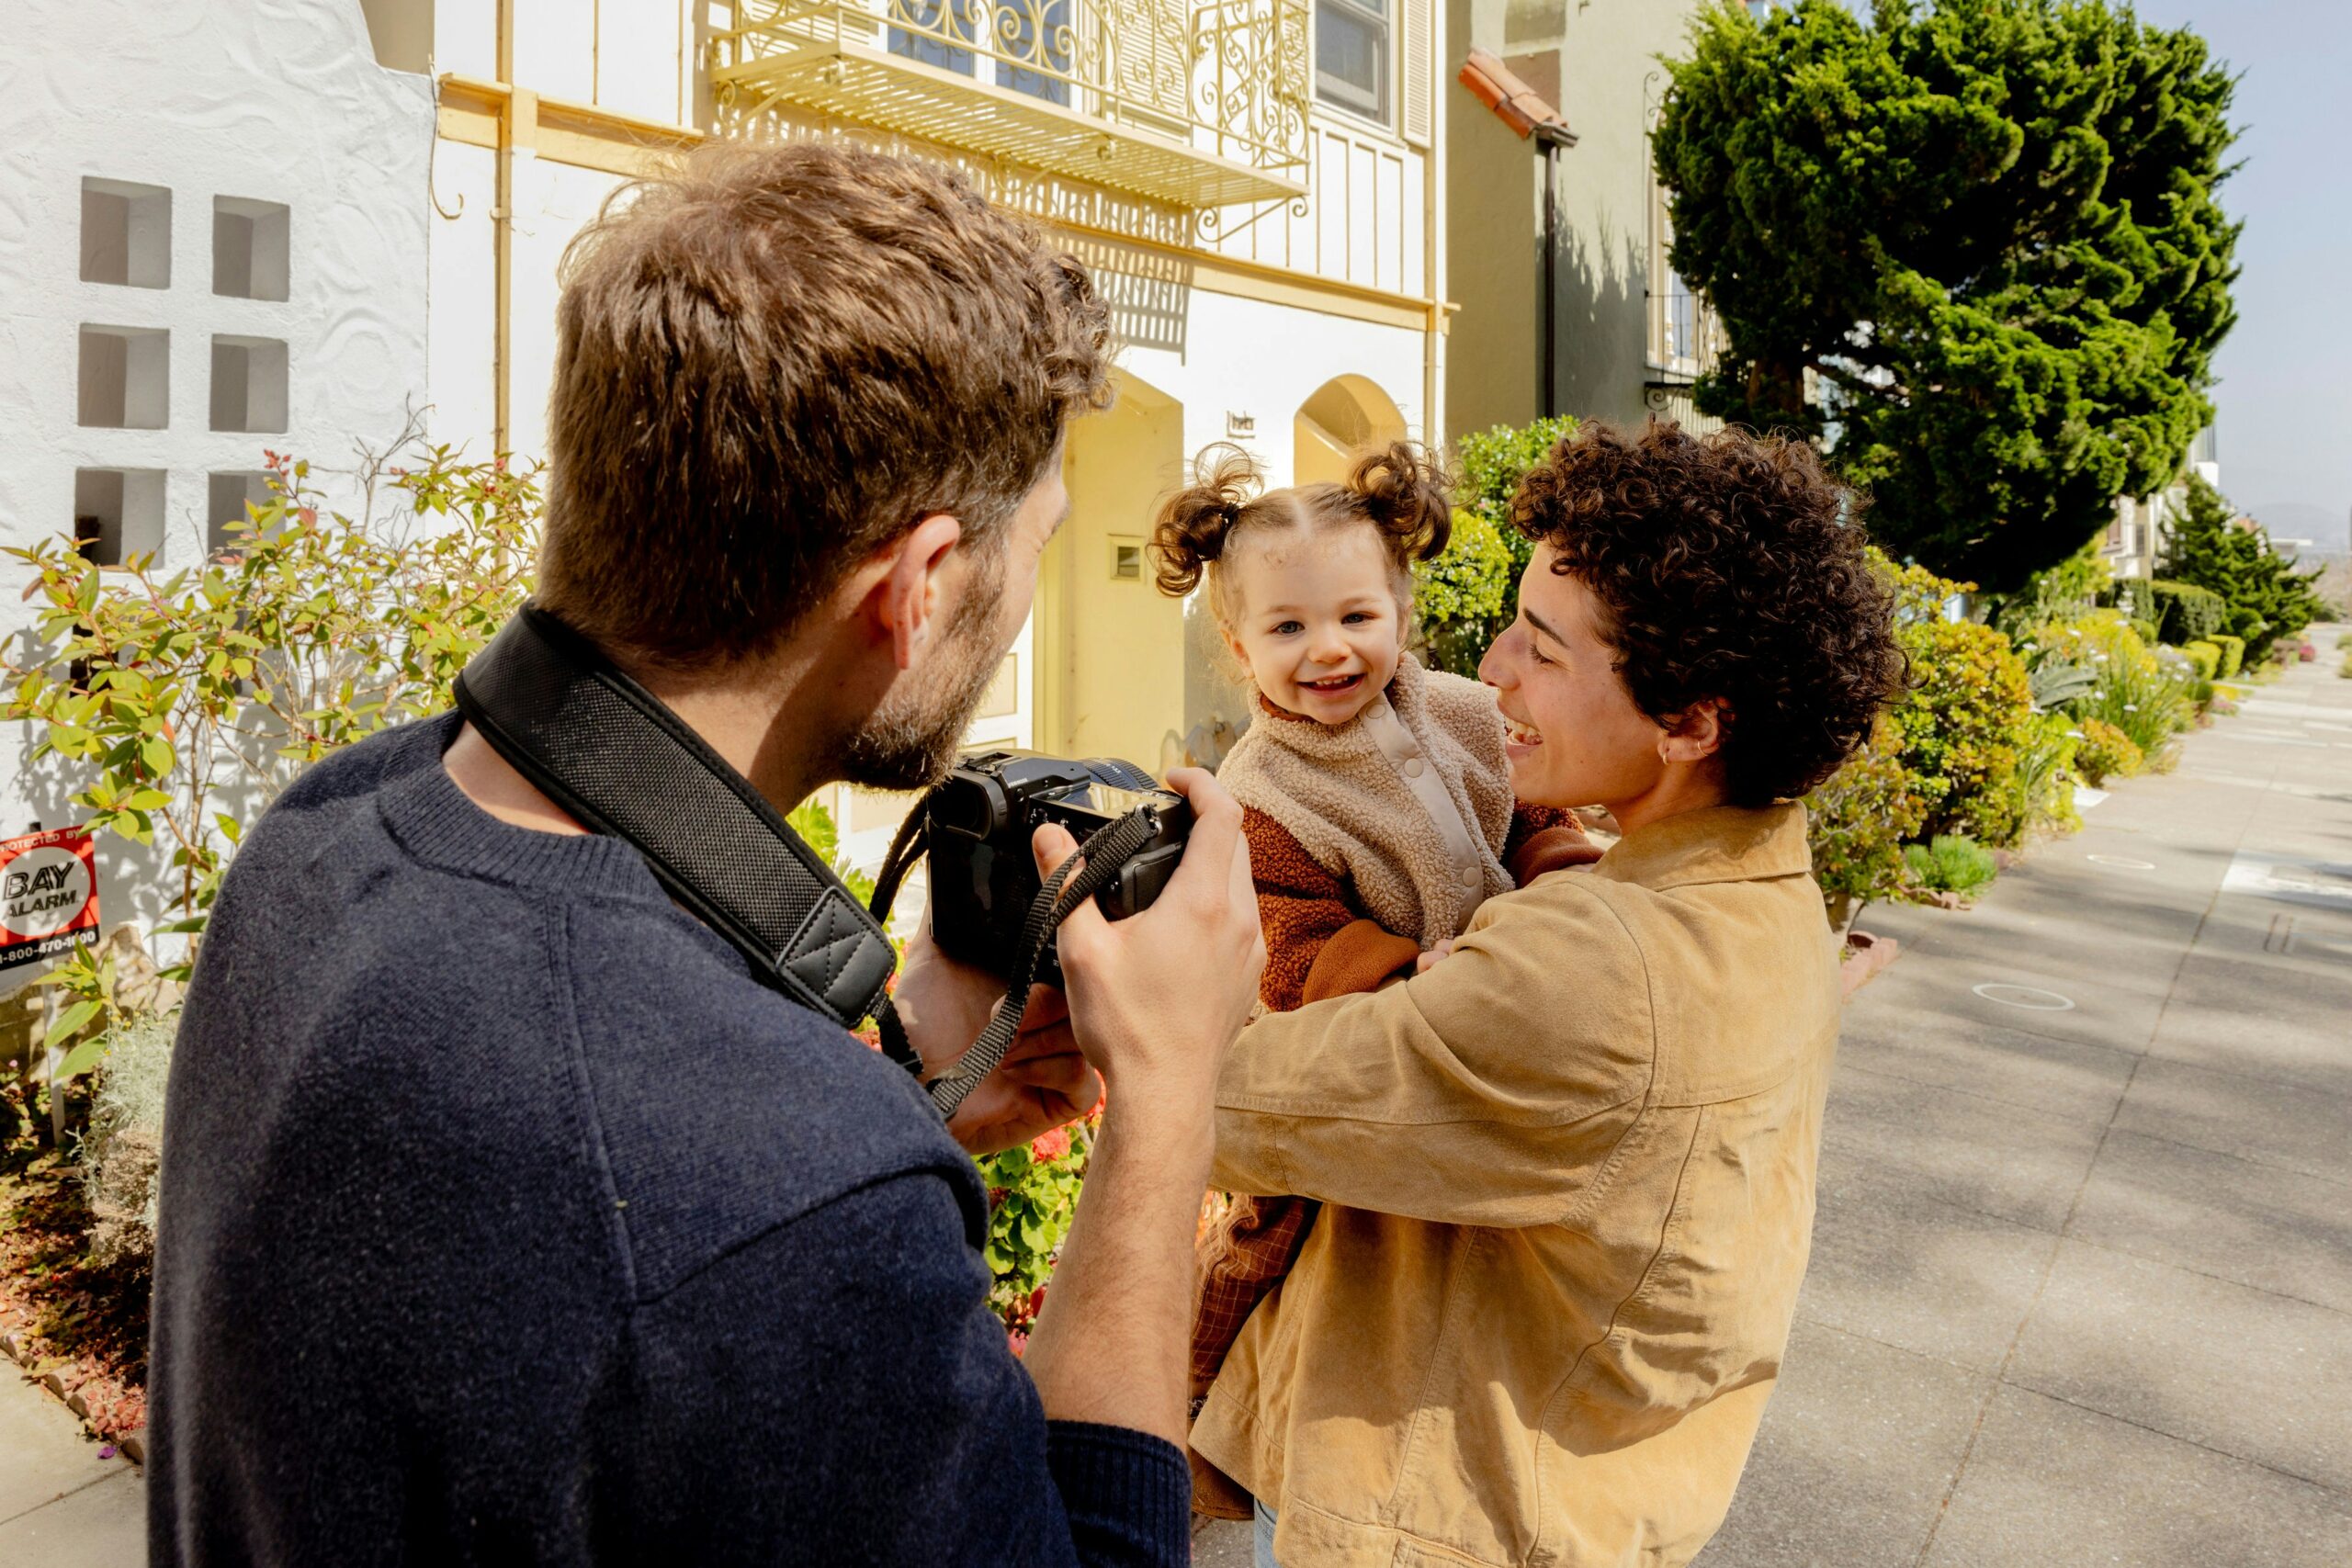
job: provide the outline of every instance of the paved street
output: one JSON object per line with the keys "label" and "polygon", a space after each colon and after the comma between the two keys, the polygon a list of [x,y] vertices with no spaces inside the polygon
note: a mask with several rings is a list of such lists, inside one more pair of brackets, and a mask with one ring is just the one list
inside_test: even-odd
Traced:
{"label": "paved street", "polygon": [[0,1359],[0,1568],[136,1568],[145,1561],[144,1474],[123,1458],[101,1458],[99,1445],[85,1438],[79,1420],[12,1363]]}
{"label": "paved street", "polygon": [[2352,682],[2335,677],[2334,628],[2312,628],[2324,662],[2299,667],[2211,730],[2190,736],[2177,773],[2124,782],[2074,840],[2042,846],[1970,913],[1872,909],[1863,923],[1905,940],[1903,958],[1849,1006],[1825,1137],[1815,1253],[1783,1376],[1731,1517],[1702,1568],[2112,1564],[2242,1568],[2352,1562]]}

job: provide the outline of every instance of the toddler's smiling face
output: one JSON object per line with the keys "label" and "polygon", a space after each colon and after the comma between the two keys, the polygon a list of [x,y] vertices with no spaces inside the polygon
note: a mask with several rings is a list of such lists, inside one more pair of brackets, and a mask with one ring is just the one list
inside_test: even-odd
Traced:
{"label": "toddler's smiling face", "polygon": [[1279,708],[1334,727],[1354,718],[1393,679],[1402,651],[1404,626],[1394,569],[1378,530],[1365,526],[1313,530],[1286,529],[1248,538],[1224,565],[1234,618],[1227,630],[1227,643],[1266,700]]}

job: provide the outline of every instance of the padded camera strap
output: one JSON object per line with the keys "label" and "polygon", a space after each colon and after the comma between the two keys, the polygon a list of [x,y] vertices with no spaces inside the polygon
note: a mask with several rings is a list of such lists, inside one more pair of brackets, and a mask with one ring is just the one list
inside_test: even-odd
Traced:
{"label": "padded camera strap", "polygon": [[456,682],[457,705],[494,750],[547,796],[587,829],[629,841],[673,898],[744,954],[762,981],[849,1028],[875,1016],[892,1056],[911,1069],[917,1066],[885,992],[897,961],[881,920],[861,905],[772,805],[652,694],[612,665],[592,644],[546,612],[527,604],[468,665]]}

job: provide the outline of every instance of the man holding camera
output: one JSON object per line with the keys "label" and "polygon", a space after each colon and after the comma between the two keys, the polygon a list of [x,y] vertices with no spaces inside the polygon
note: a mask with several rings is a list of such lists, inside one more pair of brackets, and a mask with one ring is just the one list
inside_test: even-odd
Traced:
{"label": "man holding camera", "polygon": [[[1177,1563],[1188,1558],[1183,1393],[1193,1221],[1209,1167],[1214,1082],[1263,961],[1237,807],[1205,774],[1178,775],[1197,818],[1181,869],[1151,908],[1114,926],[1083,907],[1060,932],[1069,996],[1039,991],[1009,1057],[942,1126],[907,1072],[754,979],[744,958],[672,899],[630,843],[588,832],[455,715],[382,735],[314,769],[255,828],[228,876],[188,998],[167,1114],[152,1367],[152,1551],[155,1562]],[[1041,555],[1067,505],[1057,469],[1065,421],[1106,400],[1105,315],[1080,268],[943,171],[842,146],[710,150],[594,222],[567,258],[550,414],[551,486],[537,603],[633,677],[779,809],[834,780],[907,790],[937,779],[1028,608]],[[966,1153],[1010,1146],[1089,1109],[1110,1089],[1084,1196],[1023,1370],[986,1303],[987,1195]],[[941,959],[924,931],[911,942],[895,1008],[927,1067],[949,1066],[988,1022],[999,983]],[[1049,829],[1035,845],[1043,870],[1076,847]]]}

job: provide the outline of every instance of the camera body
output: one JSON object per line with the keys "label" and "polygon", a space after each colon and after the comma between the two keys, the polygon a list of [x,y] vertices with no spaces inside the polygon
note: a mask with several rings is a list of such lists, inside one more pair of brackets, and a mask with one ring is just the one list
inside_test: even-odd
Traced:
{"label": "camera body", "polygon": [[[925,842],[934,941],[945,955],[1009,979],[1018,961],[1023,929],[1042,884],[1030,842],[1035,829],[1051,822],[1064,826],[1079,842],[1140,807],[1154,811],[1158,830],[1095,896],[1106,919],[1120,919],[1140,912],[1157,898],[1180,863],[1193,821],[1190,805],[1133,764],[1108,759],[1066,760],[1007,749],[967,755],[925,801]],[[1063,985],[1057,940],[1048,940],[1035,978],[1043,984]]]}

